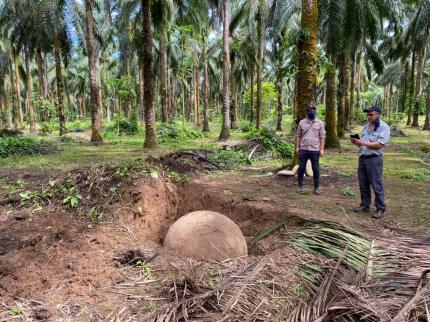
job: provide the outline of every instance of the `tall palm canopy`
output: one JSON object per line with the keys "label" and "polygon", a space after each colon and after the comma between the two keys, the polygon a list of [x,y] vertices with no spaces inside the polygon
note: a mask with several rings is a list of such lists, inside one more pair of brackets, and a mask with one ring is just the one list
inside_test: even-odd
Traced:
{"label": "tall palm canopy", "polygon": [[213,125],[220,125],[219,140],[226,140],[246,122],[258,129],[268,126],[281,133],[288,119],[293,118],[297,122],[306,115],[306,104],[316,104],[325,116],[327,131],[326,148],[337,148],[346,131],[359,119],[359,110],[369,104],[381,104],[387,118],[407,117],[408,124],[430,130],[430,85],[427,68],[430,26],[430,0],[403,1],[399,0],[226,0],[220,1],[120,0],[1,0],[0,5],[0,83],[1,127],[27,129],[34,132],[49,128],[55,122],[60,136],[71,130],[68,123],[89,118],[93,143],[102,143],[104,131],[121,122],[133,124],[135,130],[145,136],[145,148],[158,147],[157,122],[162,128],[178,121],[184,127],[191,122],[198,129],[208,133]]}

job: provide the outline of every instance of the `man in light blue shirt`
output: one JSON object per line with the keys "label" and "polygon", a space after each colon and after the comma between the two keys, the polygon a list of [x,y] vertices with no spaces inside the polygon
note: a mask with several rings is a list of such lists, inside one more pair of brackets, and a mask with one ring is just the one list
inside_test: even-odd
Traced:
{"label": "man in light blue shirt", "polygon": [[351,142],[355,145],[359,147],[359,156],[358,175],[361,198],[360,206],[354,209],[355,212],[361,213],[370,211],[371,197],[371,186],[375,194],[375,202],[376,210],[371,217],[378,220],[383,216],[386,209],[384,198],[384,190],[382,174],[383,170],[383,151],[384,147],[388,142],[390,138],[390,128],[385,122],[380,119],[381,108],[376,105],[364,110],[367,115],[368,121],[363,130],[360,138],[355,138],[351,137]]}

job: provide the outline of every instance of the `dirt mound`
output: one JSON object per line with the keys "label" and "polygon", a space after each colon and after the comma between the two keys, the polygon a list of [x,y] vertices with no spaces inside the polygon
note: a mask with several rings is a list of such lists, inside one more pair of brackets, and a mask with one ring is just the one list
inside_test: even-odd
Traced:
{"label": "dirt mound", "polygon": [[15,129],[1,129],[0,132],[0,138],[11,137],[13,137],[23,135],[23,132],[20,131]]}
{"label": "dirt mound", "polygon": [[75,143],[89,143],[91,139],[91,134],[87,132],[82,132],[82,129],[81,131],[77,131],[68,133],[61,136],[59,139],[60,142]]}
{"label": "dirt mound", "polygon": [[395,127],[391,127],[391,131],[390,135],[393,137],[407,137],[407,134],[402,130]]}
{"label": "dirt mound", "polygon": [[161,166],[169,171],[173,171],[182,174],[201,172],[207,172],[219,170],[220,166],[213,162],[208,159],[209,153],[208,151],[198,150],[192,150],[188,151],[179,151],[175,152],[162,156],[158,159],[148,159],[149,162],[153,164],[160,164]]}
{"label": "dirt mound", "polygon": [[245,239],[240,229],[234,222],[224,215],[211,211],[196,211],[183,216],[170,227],[164,242],[165,247],[178,251],[180,254],[197,259],[222,260],[229,258],[233,258],[247,255],[247,247]]}
{"label": "dirt mound", "polygon": [[140,262],[151,262],[157,255],[158,254],[152,255],[145,254],[145,253],[138,249],[136,250],[129,250],[125,252],[120,254],[116,257],[115,256],[114,260],[122,265],[136,265]]}

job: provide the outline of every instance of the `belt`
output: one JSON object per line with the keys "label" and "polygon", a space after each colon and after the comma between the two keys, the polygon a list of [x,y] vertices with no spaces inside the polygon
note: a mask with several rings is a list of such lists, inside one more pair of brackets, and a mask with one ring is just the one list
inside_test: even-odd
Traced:
{"label": "belt", "polygon": [[381,154],[374,154],[370,155],[363,155],[358,158],[361,158],[366,159],[375,157],[382,156]]}

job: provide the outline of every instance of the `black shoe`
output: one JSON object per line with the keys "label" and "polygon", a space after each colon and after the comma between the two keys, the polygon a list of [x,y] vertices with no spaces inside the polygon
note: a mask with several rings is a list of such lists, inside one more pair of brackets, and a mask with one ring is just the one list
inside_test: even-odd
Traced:
{"label": "black shoe", "polygon": [[320,195],[321,193],[320,188],[319,187],[315,187],[314,190],[314,194],[316,195]]}
{"label": "black shoe", "polygon": [[370,210],[369,206],[358,206],[360,207],[353,208],[353,211],[357,213],[370,212]]}
{"label": "black shoe", "polygon": [[304,190],[302,185],[298,185],[296,189],[296,193],[303,193]]}
{"label": "black shoe", "polygon": [[373,213],[372,218],[375,219],[381,219],[384,215],[384,211],[382,210],[377,210]]}

